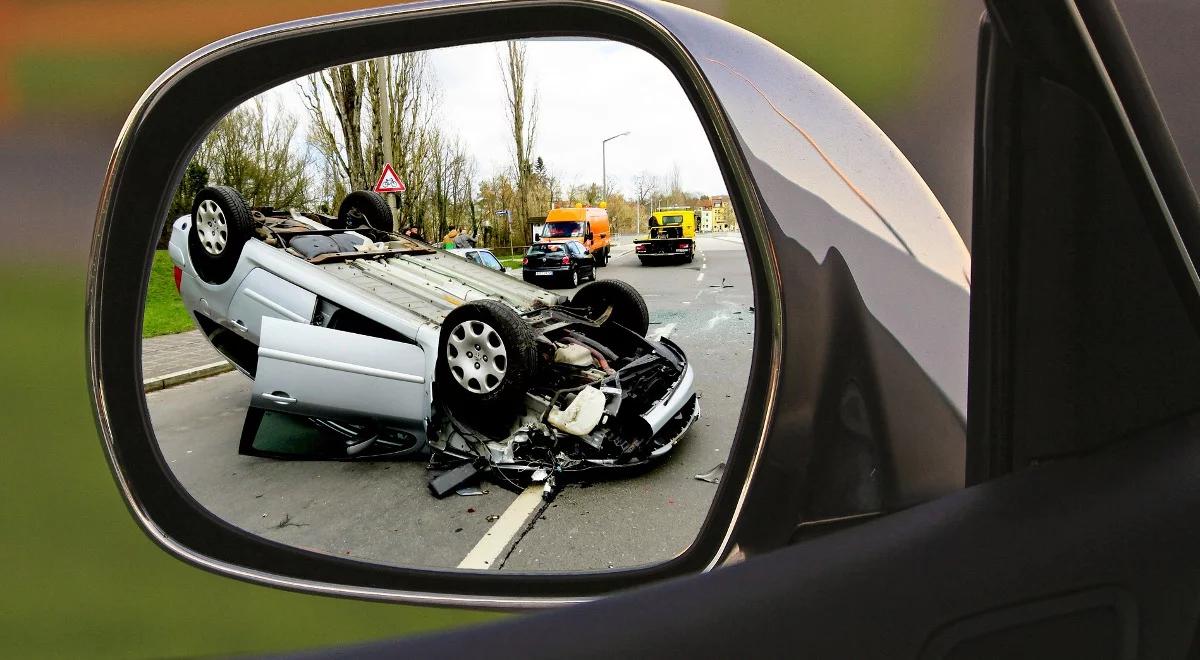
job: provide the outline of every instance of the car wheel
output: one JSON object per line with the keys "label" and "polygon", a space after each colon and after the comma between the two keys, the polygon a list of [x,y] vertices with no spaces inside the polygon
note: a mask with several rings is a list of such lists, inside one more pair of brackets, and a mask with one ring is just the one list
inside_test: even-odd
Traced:
{"label": "car wheel", "polygon": [[442,324],[437,365],[437,375],[440,391],[447,396],[451,404],[462,404],[465,411],[480,412],[472,406],[494,403],[508,403],[521,397],[533,379],[538,357],[535,337],[532,329],[512,308],[495,300],[480,300],[463,304],[450,312]]}
{"label": "car wheel", "polygon": [[190,228],[188,234],[188,249],[191,262],[198,275],[209,284],[220,284],[229,279],[235,268],[244,245],[253,235],[253,224],[249,207],[236,190],[226,186],[209,186],[198,192],[193,201]]}
{"label": "car wheel", "polygon": [[385,198],[374,191],[364,190],[351,192],[339,205],[338,218],[343,227],[349,229],[365,226],[381,231],[392,232],[394,228],[392,211]]}
{"label": "car wheel", "polygon": [[596,319],[603,315],[608,308],[613,308],[605,324],[619,325],[644,337],[648,333],[649,321],[648,309],[642,296],[633,286],[623,281],[607,279],[602,281],[594,281],[581,288],[572,299],[572,306],[581,309],[588,318]]}
{"label": "car wheel", "polygon": [[571,288],[579,287],[580,281],[580,277],[578,269],[571,271],[570,276],[569,284]]}
{"label": "car wheel", "polygon": [[608,261],[609,255],[609,248],[605,247],[596,253],[595,258],[595,265],[598,267],[602,267],[606,266]]}
{"label": "car wheel", "polygon": [[649,260],[648,258],[639,256],[638,258],[642,265],[649,265]]}

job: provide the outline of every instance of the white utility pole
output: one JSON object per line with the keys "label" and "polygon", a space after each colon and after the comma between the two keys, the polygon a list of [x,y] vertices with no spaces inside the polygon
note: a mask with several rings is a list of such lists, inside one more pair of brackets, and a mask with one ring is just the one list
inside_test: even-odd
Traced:
{"label": "white utility pole", "polygon": [[[377,78],[378,88],[378,94],[380,101],[380,118],[382,139],[383,159],[384,163],[392,163],[392,137],[390,111],[390,74],[388,57],[381,57],[376,59],[378,74]],[[385,196],[392,213],[393,221],[393,231],[399,232],[396,209],[397,209],[395,193],[387,193]]]}
{"label": "white utility pole", "polygon": [[607,138],[602,141],[602,191],[604,201],[607,201],[607,195],[608,191],[607,184],[606,157],[606,148],[607,142],[630,134],[630,130]]}

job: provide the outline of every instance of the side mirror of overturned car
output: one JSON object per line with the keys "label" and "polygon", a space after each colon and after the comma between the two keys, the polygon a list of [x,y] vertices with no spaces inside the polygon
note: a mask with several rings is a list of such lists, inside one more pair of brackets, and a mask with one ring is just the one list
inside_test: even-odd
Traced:
{"label": "side mirror of overturned car", "polygon": [[[942,208],[894,145],[837,89],[803,64],[759,38],[700,13],[653,1],[470,3],[450,0],[316,18],[235,35],[192,54],[164,73],[139,102],[120,137],[100,205],[91,261],[87,334],[94,407],[116,479],[138,522],[166,551],[208,570],[263,584],[360,598],[502,608],[566,604],[734,562],[963,487],[969,256]],[[555,172],[591,171],[590,145],[609,140],[608,125],[627,131],[621,144],[644,167],[677,168],[690,193],[653,213],[654,236],[635,210],[631,173],[607,169],[603,205],[569,197],[592,182],[555,185]],[[641,107],[606,108],[600,133],[553,81],[594,68],[629,68],[630,98],[653,93],[680,152],[655,162],[656,146],[639,142]],[[512,144],[512,126],[471,121],[482,112],[544,129]],[[583,223],[613,225],[590,250],[571,237]],[[416,143],[438,145],[430,160],[406,150]]]}

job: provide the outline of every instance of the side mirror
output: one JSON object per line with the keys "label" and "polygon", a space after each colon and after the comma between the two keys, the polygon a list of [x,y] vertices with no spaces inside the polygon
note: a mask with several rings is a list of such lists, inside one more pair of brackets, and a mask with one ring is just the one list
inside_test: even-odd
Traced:
{"label": "side mirror", "polygon": [[[166,551],[216,572],[292,590],[426,604],[515,608],[571,603],[735,562],[949,492],[963,484],[969,255],[931,193],[891,142],[830,83],[765,40],[689,9],[644,0],[580,0],[570,3],[486,3],[440,0],[311,19],[240,34],[199,50],[172,67],[144,94],[122,130],[102,195],[91,259],[87,314],[91,388],[106,451],[136,520]],[[698,145],[688,165],[713,174],[703,185],[727,196],[741,234],[698,239],[696,255],[666,238],[606,246],[586,285],[557,258],[531,256],[521,278],[489,274],[373,227],[347,232],[330,215],[267,210],[296,206],[215,184],[195,194],[189,218],[165,217],[190,159],[204,158],[230,119],[254,118],[252,98],[270,91],[349,89],[365,105],[366,86],[321,84],[333,66],[344,77],[379,66],[436,65],[441,47],[477,48],[481,71],[500,57],[553,61],[564,51],[605,66],[598,44],[632,50],[625,59],[658,76],[649,95],[677,84],[679,102],[660,109],[679,114],[673,144]],[[157,342],[142,336],[142,320],[174,286],[153,280],[151,254],[165,227],[179,294],[162,304],[182,308],[198,328],[206,363],[152,373]],[[389,227],[392,210],[382,195],[364,190],[358,173],[321,194]],[[389,168],[365,177],[428,200],[423,221],[467,222],[460,199],[436,208],[435,194],[416,195],[423,178]],[[525,107],[522,112],[573,112],[570,94]],[[503,191],[517,188],[499,169],[477,173]],[[458,173],[489,160],[463,148]],[[558,86],[519,66],[531,90]],[[522,233],[511,212],[493,240]],[[327,460],[362,460],[354,469],[330,469]],[[431,127],[455,121],[449,101]]]}

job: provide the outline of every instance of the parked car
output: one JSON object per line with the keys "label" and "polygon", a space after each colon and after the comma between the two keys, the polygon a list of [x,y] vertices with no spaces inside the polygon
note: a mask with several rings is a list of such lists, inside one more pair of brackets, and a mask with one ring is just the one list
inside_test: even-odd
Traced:
{"label": "parked car", "polygon": [[[183,302],[210,343],[255,383],[242,450],[251,453],[248,439],[266,413],[305,418],[348,439],[345,451],[352,456],[417,453],[429,446],[436,462],[505,472],[504,483],[526,483],[540,470],[548,484],[571,474],[610,467],[610,472],[647,463],[668,454],[698,416],[692,368],[680,348],[666,339],[648,340],[649,313],[635,288],[617,280],[591,283],[567,298],[496,272],[481,260],[464,259],[381,228],[391,226],[391,212],[379,194],[363,190],[346,196],[337,216],[250,208],[235,189],[218,186],[203,188],[195,197],[192,214],[175,220],[169,246]],[[594,268],[580,243],[552,246],[569,261],[556,271],[593,274]],[[430,481],[436,495],[444,495],[449,487]]]}
{"label": "parked car", "polygon": [[525,281],[555,285],[576,287],[583,281],[596,279],[596,259],[580,241],[549,242],[544,241],[536,243],[530,247],[522,261],[522,276]]}
{"label": "parked car", "polygon": [[456,248],[448,251],[470,261],[499,272],[506,272],[506,269],[500,261],[490,250],[481,248]]}

